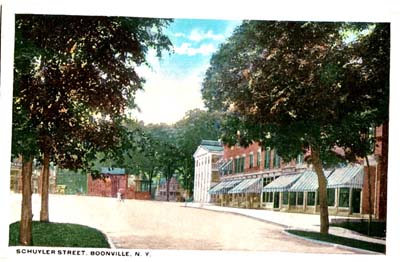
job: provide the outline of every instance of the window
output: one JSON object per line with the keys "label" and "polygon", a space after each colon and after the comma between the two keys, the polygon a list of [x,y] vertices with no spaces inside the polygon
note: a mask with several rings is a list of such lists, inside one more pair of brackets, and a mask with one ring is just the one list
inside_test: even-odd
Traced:
{"label": "window", "polygon": [[267,194],[270,192],[263,192],[263,202],[267,202]]}
{"label": "window", "polygon": [[302,192],[297,192],[297,205],[302,206],[304,201],[304,193]]}
{"label": "window", "polygon": [[302,164],[303,162],[304,156],[302,153],[298,155],[296,159],[296,164]]}
{"label": "window", "polygon": [[287,205],[288,204],[289,192],[283,192],[283,205]]}
{"label": "window", "polygon": [[307,205],[310,206],[314,206],[315,204],[315,192],[307,192]]}
{"label": "window", "polygon": [[250,161],[249,166],[249,168],[253,168],[254,164],[254,156],[252,152],[249,157],[249,163]]}
{"label": "window", "polygon": [[245,156],[242,156],[242,157],[238,159],[239,163],[239,168],[238,173],[243,173],[244,171],[245,160]]}
{"label": "window", "polygon": [[264,162],[264,167],[265,169],[269,169],[270,167],[270,153],[271,153],[269,148],[266,148]]}
{"label": "window", "polygon": [[261,153],[259,150],[257,153],[257,167],[259,167],[261,163]]}
{"label": "window", "polygon": [[270,203],[274,202],[273,201],[273,192],[263,192],[263,202]]}
{"label": "window", "polygon": [[290,205],[294,205],[292,206],[296,205],[296,192],[290,192],[289,195],[289,201]]}
{"label": "window", "polygon": [[327,189],[327,198],[328,206],[334,206],[335,204],[335,189],[331,188],[329,189]]}
{"label": "window", "polygon": [[279,168],[280,166],[280,159],[279,155],[278,155],[276,150],[275,149],[274,156],[274,168]]}
{"label": "window", "polygon": [[239,158],[235,158],[234,169],[234,173],[239,173]]}
{"label": "window", "polygon": [[339,191],[339,207],[349,207],[349,200],[350,192],[349,188],[340,188]]}
{"label": "window", "polygon": [[273,192],[269,192],[267,199],[267,202],[272,203],[273,201]]}
{"label": "window", "polygon": [[274,180],[274,177],[264,177],[263,180],[263,187],[267,185]]}

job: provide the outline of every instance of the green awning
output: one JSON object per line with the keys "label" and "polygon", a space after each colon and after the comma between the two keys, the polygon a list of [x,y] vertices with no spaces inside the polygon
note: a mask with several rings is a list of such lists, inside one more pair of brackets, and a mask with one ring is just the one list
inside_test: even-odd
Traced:
{"label": "green awning", "polygon": [[[319,186],[318,183],[318,179],[317,175],[314,171],[308,170],[302,173],[297,181],[291,187],[288,191],[291,192],[306,192],[317,191]],[[331,172],[329,171],[325,171],[324,173],[327,178],[329,176]]]}
{"label": "green awning", "polygon": [[228,192],[229,194],[234,193],[261,193],[262,187],[261,182],[261,178],[254,178],[250,179],[245,179],[233,188]]}
{"label": "green awning", "polygon": [[263,188],[262,192],[278,192],[287,191],[299,178],[301,174],[291,174],[289,175],[283,175],[274,180]]}
{"label": "green awning", "polygon": [[226,193],[242,181],[243,180],[232,180],[228,181],[223,181],[218,184],[212,188],[208,191],[211,194],[221,194]]}
{"label": "green awning", "polygon": [[353,166],[349,166],[345,168],[336,169],[329,177],[328,180],[328,188],[356,188],[361,189],[363,188],[364,168],[363,166],[355,165]]}

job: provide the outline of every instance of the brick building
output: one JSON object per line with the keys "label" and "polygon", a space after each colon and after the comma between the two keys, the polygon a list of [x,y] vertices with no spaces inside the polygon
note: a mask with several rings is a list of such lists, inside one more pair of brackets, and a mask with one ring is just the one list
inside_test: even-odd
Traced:
{"label": "brick building", "polygon": [[128,176],[125,172],[125,169],[119,168],[101,168],[101,175],[99,178],[95,178],[90,175],[88,177],[88,195],[91,196],[114,197],[116,197],[118,191],[122,191],[123,195],[126,191],[128,186]]}
{"label": "brick building", "polygon": [[101,168],[101,176],[98,178],[93,178],[90,174],[88,177],[88,196],[117,197],[117,193],[120,192],[122,193],[122,197],[126,199],[138,199],[147,200],[151,199],[150,194],[147,190],[147,187],[144,186],[147,182],[141,179],[134,176],[128,176],[128,175],[123,168]]}
{"label": "brick building", "polygon": [[[232,147],[224,146],[223,159],[219,162],[220,182],[208,191],[212,202],[220,205],[250,208],[264,208],[274,210],[295,212],[314,213],[319,212],[318,186],[316,174],[312,171],[312,167],[305,164],[303,160],[304,156],[300,155],[288,163],[283,162],[275,150],[263,149],[255,142],[246,148],[236,146]],[[333,215],[368,217],[369,211],[369,202],[370,192],[369,187],[371,187],[371,210],[374,218],[384,220],[386,216],[386,200],[387,162],[387,126],[382,126],[376,129],[377,148],[374,155],[369,157],[370,168],[363,162],[325,171],[328,183],[328,199],[329,213]]]}

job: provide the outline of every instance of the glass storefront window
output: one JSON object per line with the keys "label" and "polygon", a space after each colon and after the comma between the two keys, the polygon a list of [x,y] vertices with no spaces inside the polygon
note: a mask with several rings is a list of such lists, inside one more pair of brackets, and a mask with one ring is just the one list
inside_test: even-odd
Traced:
{"label": "glass storefront window", "polygon": [[296,197],[297,193],[295,192],[290,192],[289,195],[289,201],[290,205],[294,205],[292,206],[296,205]]}
{"label": "glass storefront window", "polygon": [[315,204],[315,192],[307,192],[307,205],[310,206],[314,206]]}
{"label": "glass storefront window", "polygon": [[327,189],[327,198],[328,206],[334,206],[335,204],[335,189],[333,188],[329,188],[331,189]]}
{"label": "glass storefront window", "polygon": [[301,206],[303,205],[304,197],[304,193],[302,192],[297,192],[297,205]]}
{"label": "glass storefront window", "polygon": [[350,190],[349,188],[340,188],[339,191],[339,207],[349,207]]}
{"label": "glass storefront window", "polygon": [[288,204],[289,192],[283,192],[283,205],[287,205]]}

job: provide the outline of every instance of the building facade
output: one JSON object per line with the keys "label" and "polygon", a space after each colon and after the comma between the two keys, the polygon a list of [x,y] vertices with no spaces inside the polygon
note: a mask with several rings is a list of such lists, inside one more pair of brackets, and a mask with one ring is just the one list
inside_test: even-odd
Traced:
{"label": "building facade", "polygon": [[128,186],[128,176],[125,172],[125,169],[121,168],[101,168],[101,173],[100,177],[94,177],[90,175],[88,177],[88,195],[91,196],[114,197],[116,197],[118,192],[122,192],[122,194],[125,194]]}
{"label": "building facade", "polygon": [[[22,193],[22,166],[21,159],[16,159],[11,163],[10,172],[10,191],[16,193]],[[31,183],[32,187],[32,193],[35,194],[41,192],[41,179],[42,167],[37,165],[37,161],[34,159],[32,174],[32,179]],[[57,191],[56,179],[57,175],[57,169],[55,165],[51,162],[49,169],[49,193],[56,193]]]}
{"label": "building facade", "polygon": [[168,184],[166,180],[167,179],[164,179],[160,180],[157,186],[155,195],[155,199],[159,201],[181,201],[182,199],[182,189],[176,176],[172,176]]}
{"label": "building facade", "polygon": [[123,168],[101,168],[101,176],[95,178],[88,174],[88,196],[117,197],[117,193],[121,193],[123,199],[134,199],[147,200],[151,199],[150,193],[148,190],[148,181],[143,180],[137,177],[128,175]]}
{"label": "building facade", "polygon": [[[271,210],[308,213],[319,213],[318,181],[317,176],[310,166],[304,162],[304,156],[300,155],[288,163],[283,162],[276,151],[261,147],[255,143],[246,148],[235,146],[231,147],[225,146],[223,156],[219,164],[220,181],[208,191],[212,202],[219,205],[248,208],[262,208]],[[350,164],[333,169],[325,170],[325,175],[327,179],[328,207],[330,215],[368,217],[370,212],[375,219],[384,220],[386,216],[387,150],[387,129],[386,125],[376,128],[375,136],[377,141],[375,153],[369,157],[369,167],[364,161],[354,164]]]}
{"label": "building facade", "polygon": [[258,143],[254,143],[245,148],[237,146],[224,146],[224,151],[222,159],[219,163],[220,183],[218,184],[209,191],[211,201],[220,205],[229,206],[251,208],[260,208],[267,207],[265,200],[268,194],[262,192],[263,187],[279,176],[299,173],[306,169],[302,156],[288,163],[283,162],[280,156],[275,150],[268,149],[262,149]]}
{"label": "building facade", "polygon": [[193,155],[195,163],[194,179],[193,200],[194,202],[209,203],[211,200],[211,196],[208,191],[215,185],[219,182],[219,168],[223,155],[224,149],[222,145],[219,141],[207,140],[203,140]]}

